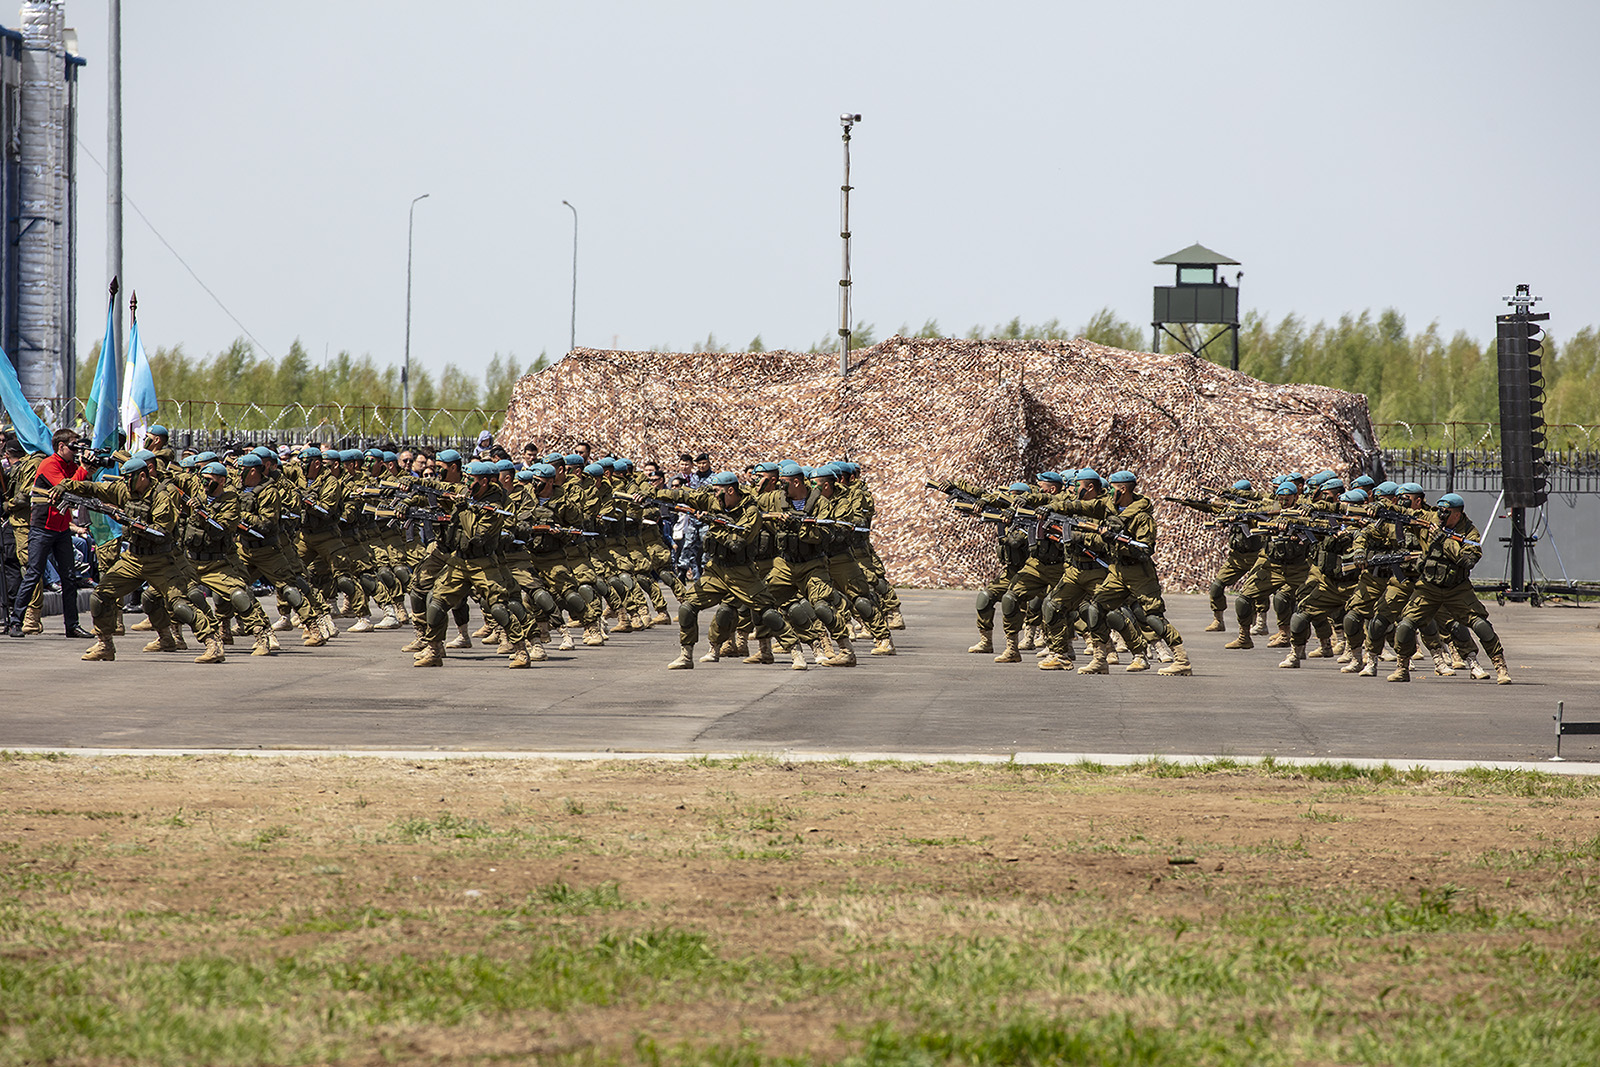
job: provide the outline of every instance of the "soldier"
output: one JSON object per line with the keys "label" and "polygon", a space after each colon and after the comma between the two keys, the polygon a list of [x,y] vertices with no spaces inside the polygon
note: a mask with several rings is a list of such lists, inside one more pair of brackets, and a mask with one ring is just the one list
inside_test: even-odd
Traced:
{"label": "soldier", "polygon": [[500,569],[495,560],[510,502],[494,477],[493,465],[482,461],[470,464],[466,470],[470,480],[467,496],[458,501],[441,537],[441,546],[449,552],[446,563],[434,583],[426,605],[424,620],[424,648],[414,657],[414,667],[438,667],[446,656],[444,638],[451,609],[463,604],[469,592],[485,605],[487,615],[506,633],[520,632],[525,617],[520,602],[508,603],[507,593],[500,581]]}
{"label": "soldier", "polygon": [[[1249,522],[1228,518],[1227,513],[1267,502],[1248,479],[1239,479],[1233,483],[1230,494],[1223,500],[1205,501],[1189,501],[1190,506],[1210,514],[1224,516],[1215,524],[1225,527],[1228,537],[1226,558],[1209,586],[1209,602],[1214,617],[1204,632],[1223,632],[1226,628],[1223,616],[1226,609],[1228,588],[1245,577],[1260,563],[1264,542],[1262,536],[1254,530]],[[1265,596],[1260,596],[1256,603],[1260,612],[1264,614],[1266,607]]]}
{"label": "soldier", "polygon": [[764,525],[759,500],[743,490],[735,473],[721,472],[706,478],[707,490],[655,490],[656,499],[690,504],[707,520],[706,547],[711,560],[680,606],[680,655],[668,665],[668,669],[692,669],[698,636],[698,613],[706,608],[724,604],[730,613],[745,605],[756,614],[755,635],[763,648],[770,651],[770,643],[776,638],[781,649],[791,655],[793,669],[804,670],[809,666],[799,648],[795,632],[780,610],[771,590],[752,567],[753,552]]}
{"label": "soldier", "polygon": [[[996,553],[1001,570],[978,594],[976,602],[976,624],[980,639],[966,651],[975,654],[990,654],[994,653],[993,640],[994,619],[996,608],[1029,558],[1026,532],[1011,525],[995,523]],[[1024,482],[1019,481],[1011,484],[1006,491],[1005,505],[1008,509],[1015,495],[1028,492],[1030,487]]]}
{"label": "soldier", "polygon": [[[1061,578],[1048,594],[1043,609],[1047,654],[1039,660],[1038,667],[1044,670],[1064,670],[1072,666],[1075,658],[1072,651],[1073,621],[1094,598],[1109,572],[1109,562],[1114,556],[1115,546],[1095,531],[1069,527],[1064,531],[1064,565]],[[1107,484],[1091,467],[1069,473],[1076,484],[1078,500],[1091,501],[1101,498]]]}
{"label": "soldier", "polygon": [[[20,443],[13,441],[10,446],[15,455],[10,474],[10,493],[5,502],[6,520],[12,528],[18,572],[19,592],[22,575],[26,575],[29,561],[28,550],[33,505],[31,499],[33,486],[39,467],[49,457],[42,453],[23,453]],[[33,586],[28,603],[9,605],[14,614],[19,605],[24,615],[20,630],[22,634],[43,634],[42,614],[44,583],[39,581]]]}
{"label": "soldier", "polygon": [[[1031,612],[1034,600],[1042,601],[1059,582],[1065,566],[1065,552],[1060,541],[1038,536],[1039,526],[1036,518],[1015,524],[1027,529],[1028,558],[1001,599],[1002,621],[1006,637],[1005,649],[993,659],[998,663],[1021,663],[1022,637],[1025,626],[1025,614]],[[1055,472],[1040,474],[1041,491],[1018,493],[1008,499],[1018,509],[1044,509],[1062,498],[1060,490],[1065,481]],[[997,493],[985,497],[986,504],[999,504],[1005,499]],[[1032,626],[1027,626],[1028,635],[1032,637]]]}
{"label": "soldier", "polygon": [[802,641],[812,646],[815,661],[823,666],[848,667],[857,663],[847,627],[839,613],[844,598],[830,583],[825,547],[826,527],[817,523],[822,498],[819,491],[808,484],[802,467],[792,460],[775,465],[778,485],[759,497],[764,515],[773,521],[774,554],[767,577],[770,588]]}
{"label": "soldier", "polygon": [[1436,518],[1422,525],[1423,552],[1418,583],[1396,627],[1395,640],[1399,661],[1396,671],[1387,677],[1390,682],[1410,682],[1409,661],[1416,650],[1418,627],[1440,615],[1469,620],[1468,625],[1496,667],[1496,684],[1508,684],[1512,681],[1502,647],[1484,607],[1471,588],[1470,573],[1482,555],[1479,531],[1464,514],[1464,499],[1451,492],[1435,501]]}
{"label": "soldier", "polygon": [[[223,621],[237,613],[243,631],[254,636],[252,655],[265,656],[271,653],[268,620],[250,590],[248,580],[237,563],[236,535],[241,529],[239,496],[227,487],[227,467],[215,461],[205,464],[200,473],[202,481],[201,491],[188,498],[188,514],[183,533],[183,548],[195,566],[198,586],[211,590],[218,598],[219,630],[226,634],[227,626]],[[198,600],[202,597],[201,588],[190,588],[190,600]],[[263,537],[263,531],[254,530],[253,537]],[[252,536],[252,528],[246,526],[246,537]]]}
{"label": "soldier", "polygon": [[854,495],[840,492],[837,485],[840,470],[834,463],[815,469],[814,474],[821,499],[817,506],[817,517],[832,521],[825,531],[824,543],[826,547],[830,583],[844,595],[845,611],[853,611],[875,640],[870,655],[888,656],[897,654],[890,631],[879,607],[880,586],[874,586],[860,566],[852,542],[856,527],[861,525],[861,516]]}
{"label": "soldier", "polygon": [[[1297,668],[1306,657],[1306,645],[1314,627],[1319,639],[1319,657],[1335,658],[1338,654],[1330,639],[1335,621],[1342,621],[1359,578],[1359,571],[1351,565],[1347,570],[1347,554],[1352,552],[1357,530],[1347,527],[1319,538],[1315,546],[1309,578],[1297,595],[1297,606],[1290,620],[1291,648],[1285,659],[1278,666],[1282,668]],[[1339,498],[1340,503],[1358,505],[1366,503],[1365,491],[1344,492]],[[1342,486],[1342,482],[1331,478],[1322,481],[1323,486]],[[1337,491],[1325,487],[1321,493]]]}
{"label": "soldier", "polygon": [[1085,610],[1085,623],[1097,640],[1090,663],[1079,669],[1078,674],[1109,674],[1107,653],[1111,643],[1109,630],[1115,623],[1134,653],[1127,672],[1147,670],[1145,629],[1150,630],[1169,644],[1174,660],[1156,673],[1167,676],[1191,674],[1191,665],[1180,633],[1165,617],[1165,606],[1154,564],[1157,532],[1152,501],[1137,492],[1136,476],[1129,470],[1120,470],[1108,478],[1115,495],[1109,502],[1103,496],[1089,500],[1063,501],[1055,507],[1062,512],[1100,519],[1100,535],[1114,541],[1108,576],[1098,585]]}
{"label": "soldier", "polygon": [[[1268,647],[1286,647],[1290,646],[1289,625],[1295,606],[1295,594],[1309,577],[1312,540],[1303,533],[1292,529],[1279,529],[1265,544],[1260,560],[1249,573],[1234,603],[1240,627],[1238,636],[1223,646],[1229,650],[1254,648],[1251,629],[1257,618],[1257,603],[1263,597],[1270,597],[1280,630],[1268,642]],[[1280,510],[1293,509],[1300,501],[1299,474],[1292,474],[1277,485],[1273,500]]]}
{"label": "soldier", "polygon": [[[287,550],[283,514],[286,509],[296,506],[280,482],[269,475],[268,462],[259,449],[240,458],[239,523],[255,533],[246,535],[240,545],[240,560],[247,570],[260,576],[273,587],[280,602],[300,615],[304,630],[304,644],[310,648],[327,643],[315,621],[322,611],[315,591],[305,577],[298,556]],[[268,648],[275,651],[277,647],[269,630]]]}
{"label": "soldier", "polygon": [[113,637],[120,599],[143,584],[149,585],[144,602],[160,637],[145,649],[151,651],[171,647],[171,622],[194,627],[206,649],[196,663],[221,663],[226,658],[214,623],[191,602],[185,570],[178,561],[179,528],[182,520],[176,488],[155,482],[147,460],[139,453],[123,464],[121,479],[103,482],[72,481],[61,483],[52,493],[57,500],[66,491],[113,505],[127,518],[128,549],[102,577],[90,601],[97,640],[81,657],[88,661],[111,661],[116,658]]}

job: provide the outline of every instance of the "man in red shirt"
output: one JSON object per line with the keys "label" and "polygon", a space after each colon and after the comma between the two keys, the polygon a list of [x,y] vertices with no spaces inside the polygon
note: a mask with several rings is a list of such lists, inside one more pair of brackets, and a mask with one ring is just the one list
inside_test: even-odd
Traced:
{"label": "man in red shirt", "polygon": [[49,505],[50,490],[62,481],[87,479],[88,473],[78,462],[79,436],[70,429],[61,429],[53,435],[54,454],[41,463],[32,485],[27,569],[5,632],[7,636],[23,638],[23,614],[36,586],[44,580],[47,561],[52,558],[61,581],[61,593],[66,635],[78,638],[94,636],[79,626],[75,573],[77,568],[68,515]]}

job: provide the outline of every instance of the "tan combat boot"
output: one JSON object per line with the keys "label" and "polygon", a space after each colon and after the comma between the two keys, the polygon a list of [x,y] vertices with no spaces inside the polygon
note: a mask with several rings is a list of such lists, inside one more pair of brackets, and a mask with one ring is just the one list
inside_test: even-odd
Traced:
{"label": "tan combat boot", "polygon": [[575,644],[570,629],[563,627],[561,640],[558,646],[558,651],[568,651],[575,649]]}
{"label": "tan combat boot", "polygon": [[115,651],[113,639],[110,635],[102,636],[97,635],[95,643],[82,654],[81,659],[85,661],[103,661],[108,662],[115,660]]}
{"label": "tan combat boot", "polygon": [[444,645],[445,649],[464,649],[474,647],[473,637],[469,633],[465,625],[459,625],[457,636]]}
{"label": "tan combat boot", "polygon": [[1358,677],[1376,677],[1378,659],[1375,651],[1368,649],[1365,650],[1366,656],[1366,661],[1364,665],[1357,673]]}
{"label": "tan combat boot", "polygon": [[272,630],[278,632],[285,632],[293,628],[293,623],[289,615],[280,612],[277,618],[271,625]]}
{"label": "tan combat boot", "polygon": [[1045,670],[1066,670],[1070,664],[1070,661],[1065,660],[1060,657],[1054,652],[1050,652],[1037,662],[1038,669]]}
{"label": "tan combat boot", "polygon": [[1020,651],[1031,651],[1036,647],[1035,628],[1031,626],[1024,626],[1020,633],[1017,646]]}
{"label": "tan combat boot", "polygon": [[750,655],[749,636],[745,631],[738,631],[733,640],[733,647],[731,652],[726,648],[722,649],[722,654],[730,658],[737,657],[741,659]]}
{"label": "tan combat boot", "polygon": [[1331,635],[1331,641],[1334,657],[1339,662],[1345,662],[1342,658],[1348,656],[1348,650],[1343,631],[1340,627],[1335,626]]}
{"label": "tan combat boot", "polygon": [[224,616],[218,620],[220,630],[219,639],[221,643],[226,646],[231,646],[234,642],[234,636],[232,630],[232,616]]}
{"label": "tan combat boot", "polygon": [[1493,677],[1492,673],[1482,668],[1478,662],[1476,653],[1465,657],[1470,677],[1475,680],[1481,680]]}
{"label": "tan combat boot", "polygon": [[714,663],[719,661],[722,657],[722,652],[714,642],[709,647],[707,653],[699,658],[701,663]]}
{"label": "tan combat boot", "polygon": [[143,652],[169,652],[177,650],[176,640],[172,628],[168,627],[157,631],[157,637],[151,641],[143,648]]}
{"label": "tan combat boot", "polygon": [[825,658],[818,661],[824,666],[837,667],[852,667],[857,665],[857,658],[848,637],[838,642],[837,651]]}
{"label": "tan combat boot", "polygon": [[1409,662],[1409,658],[1400,658],[1397,662],[1397,669],[1387,677],[1387,681],[1392,682],[1408,682],[1411,680],[1410,675]]}
{"label": "tan combat boot", "polygon": [[481,640],[489,637],[495,628],[494,624],[491,619],[486,618],[480,627],[471,633],[472,638]]}
{"label": "tan combat boot", "polygon": [[1148,663],[1143,653],[1134,653],[1128,665],[1125,669],[1125,673],[1137,673],[1145,671],[1149,669]]}
{"label": "tan combat boot", "polygon": [[1226,625],[1223,619],[1223,612],[1219,610],[1213,610],[1214,620],[1205,627],[1205,632],[1222,632],[1226,630]]}
{"label": "tan combat boot", "polygon": [[350,626],[346,632],[354,634],[373,632],[376,628],[370,617],[363,613],[352,626]]}
{"label": "tan combat boot", "polygon": [[1512,679],[1503,653],[1491,657],[1496,669],[1496,683],[1503,685],[1512,683]]}
{"label": "tan combat boot", "polygon": [[517,643],[512,640],[507,632],[498,629],[491,636],[491,640],[498,638],[497,643],[497,653],[503,655],[507,655],[513,652],[514,647]]}
{"label": "tan combat boot", "polygon": [[966,651],[970,653],[990,653],[994,652],[993,643],[993,629],[979,630],[979,640]]}
{"label": "tan combat boot", "polygon": [[1341,669],[1341,673],[1350,674],[1360,674],[1366,665],[1364,647],[1360,645],[1353,645],[1350,649],[1348,662]]}
{"label": "tan combat boot", "polygon": [[[1318,647],[1307,654],[1308,658],[1337,658],[1338,652],[1329,638],[1318,637]],[[1302,652],[1305,647],[1302,643],[1299,647]]]}
{"label": "tan combat boot", "polygon": [[1467,669],[1469,665],[1466,658],[1462,655],[1461,651],[1452,645],[1449,650],[1450,666],[1456,670],[1460,670]]}
{"label": "tan combat boot", "polygon": [[892,630],[906,630],[906,625],[900,610],[897,609],[890,612],[886,620],[887,627]]}
{"label": "tan combat boot", "polygon": [[124,620],[123,613],[119,610],[116,615],[116,621],[112,633],[116,636],[121,636],[125,634]]}
{"label": "tan combat boot", "polygon": [[132,625],[126,628],[131,632],[148,632],[156,629],[148,616],[138,623]]}
{"label": "tan combat boot", "polygon": [[742,661],[747,664],[772,664],[774,659],[771,647],[772,643],[770,638],[763,638],[758,641],[757,648],[745,656]]}
{"label": "tan combat boot", "polygon": [[23,632],[31,635],[43,633],[42,613],[39,607],[29,606],[24,613]]}
{"label": "tan combat boot", "polygon": [[[668,664],[667,669],[672,670],[686,670],[694,668],[695,662],[692,653],[692,646],[681,646],[679,656]],[[702,662],[716,662],[716,652],[713,648],[708,659],[702,656]]]}
{"label": "tan combat boot", "polygon": [[392,630],[398,628],[402,625],[394,605],[383,605],[384,617],[373,626],[374,630]]}
{"label": "tan combat boot", "polygon": [[188,647],[184,638],[182,625],[174,624],[171,629],[172,637],[176,651],[187,651]]}
{"label": "tan combat boot", "polygon": [[626,634],[634,631],[628,612],[624,610],[618,613],[617,619],[611,627],[610,632],[616,634]]}
{"label": "tan combat boot", "polygon": [[1091,659],[1089,663],[1077,670],[1079,675],[1104,675],[1109,674],[1108,660],[1105,653],[1106,643],[1093,638],[1090,643]]}
{"label": "tan combat boot", "polygon": [[1301,660],[1305,658],[1304,651],[1305,646],[1303,644],[1292,646],[1285,659],[1277,665],[1281,668],[1295,669],[1299,668]]}
{"label": "tan combat boot", "polygon": [[523,642],[514,642],[508,660],[507,668],[516,669],[530,668],[531,660]]}
{"label": "tan combat boot", "polygon": [[317,627],[325,639],[331,640],[341,633],[331,613],[325,613],[317,618]]}
{"label": "tan combat boot", "polygon": [[1158,675],[1167,676],[1188,676],[1192,674],[1192,666],[1184,646],[1180,644],[1172,647],[1173,661],[1157,671]]}
{"label": "tan combat boot", "polygon": [[548,655],[542,643],[535,641],[526,642],[528,654],[530,662],[542,662],[548,660]]}
{"label": "tan combat boot", "polygon": [[253,646],[251,653],[252,656],[268,656],[272,654],[272,648],[266,631],[255,636]]}
{"label": "tan combat boot", "polygon": [[[305,627],[303,631],[303,647],[319,647],[327,644],[327,639],[321,629],[313,624]],[[419,634],[418,642],[420,651],[421,639]]]}
{"label": "tan combat boot", "polygon": [[1255,646],[1248,627],[1241,625],[1237,636],[1225,644],[1224,648],[1230,650],[1250,649]]}
{"label": "tan combat boot", "polygon": [[425,646],[427,642],[424,636],[420,621],[418,619],[413,640],[402,646],[401,651],[412,653],[414,654],[421,651]]}
{"label": "tan combat boot", "polygon": [[809,665],[798,643],[795,648],[791,651],[791,669],[803,671],[808,669]]}
{"label": "tan combat boot", "polygon": [[[875,642],[870,652],[872,656],[892,656],[897,654],[897,649],[893,643],[892,638],[887,635],[881,639]],[[1020,656],[1015,660],[1020,662]]]}
{"label": "tan combat boot", "polygon": [[265,631],[268,640],[269,652],[274,653],[281,651],[281,644],[276,634],[270,628]]}
{"label": "tan combat boot", "polygon": [[443,641],[432,641],[425,644],[423,650],[414,657],[413,667],[441,667],[445,657],[445,650]]}
{"label": "tan combat boot", "polygon": [[405,625],[411,622],[410,614],[406,605],[405,597],[402,597],[394,606],[397,620],[401,625]]}
{"label": "tan combat boot", "polygon": [[591,647],[604,645],[607,640],[602,624],[597,622],[593,625],[585,628],[583,640],[583,644]]}
{"label": "tan combat boot", "polygon": [[664,610],[655,612],[651,619],[652,624],[657,625],[667,624],[671,622],[670,616]]}
{"label": "tan combat boot", "polygon": [[1265,610],[1257,613],[1256,619],[1251,629],[1251,633],[1258,636],[1265,636],[1268,632]]}
{"label": "tan combat boot", "polygon": [[193,662],[201,664],[220,663],[225,662],[225,651],[218,636],[213,636],[205,641],[205,647],[202,655],[195,658]]}
{"label": "tan combat boot", "polygon": [[1456,673],[1442,649],[1431,652],[1435,673],[1441,676],[1452,676]]}
{"label": "tan combat boot", "polygon": [[1280,622],[1278,630],[1267,642],[1267,647],[1272,648],[1289,647],[1292,643],[1292,639],[1287,625]]}

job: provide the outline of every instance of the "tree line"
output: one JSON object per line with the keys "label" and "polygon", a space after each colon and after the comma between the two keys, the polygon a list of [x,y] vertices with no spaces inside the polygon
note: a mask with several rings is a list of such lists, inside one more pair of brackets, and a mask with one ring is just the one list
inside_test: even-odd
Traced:
{"label": "tree line", "polygon": [[[1447,338],[1434,323],[1419,331],[1409,330],[1403,315],[1394,309],[1343,315],[1335,322],[1310,324],[1293,313],[1273,322],[1257,312],[1246,313],[1239,332],[1240,371],[1269,382],[1320,384],[1367,395],[1374,423],[1410,423],[1423,438],[1427,424],[1499,422],[1496,344],[1459,331]],[[206,358],[190,355],[181,344],[156,350],[149,358],[161,398],[254,403],[274,414],[285,406],[331,404],[399,408],[402,396],[399,367],[345,351],[315,361],[297,339],[280,359],[263,357],[243,338]],[[1588,325],[1568,335],[1547,334],[1543,342],[1547,424],[1600,425],[1600,331]],[[515,355],[494,354],[481,379],[448,362],[436,375],[413,360],[410,401],[416,409],[495,410],[507,407],[515,381],[550,364],[544,353],[524,366]],[[973,326],[962,335],[968,339],[1085,339],[1120,349],[1148,350],[1149,328],[1123,320],[1106,307],[1074,330],[1057,320],[1025,325],[1019,317],[991,327]],[[98,343],[79,364],[79,398],[86,398],[98,358]],[[931,318],[916,329],[902,324],[900,335],[928,338],[953,336]],[[860,322],[852,335],[852,348],[868,347],[879,339],[874,324]],[[1592,447],[1585,432],[1552,433],[1553,443]],[[1230,359],[1225,337],[1207,349],[1207,359],[1224,364]],[[729,348],[710,333],[692,352],[725,352]],[[836,335],[809,345],[808,352],[835,350]],[[1402,445],[1412,435],[1398,429],[1385,443]],[[1221,329],[1207,326],[1190,341],[1203,342]],[[741,350],[766,351],[759,334]],[[1163,337],[1163,352],[1183,350],[1172,337]]]}

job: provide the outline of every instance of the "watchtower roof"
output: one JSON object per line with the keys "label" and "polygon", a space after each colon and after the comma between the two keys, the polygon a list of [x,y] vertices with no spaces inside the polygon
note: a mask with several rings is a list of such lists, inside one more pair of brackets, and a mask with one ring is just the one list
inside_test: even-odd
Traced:
{"label": "watchtower roof", "polygon": [[1184,249],[1153,261],[1156,265],[1200,266],[1241,265],[1240,262],[1196,243]]}

